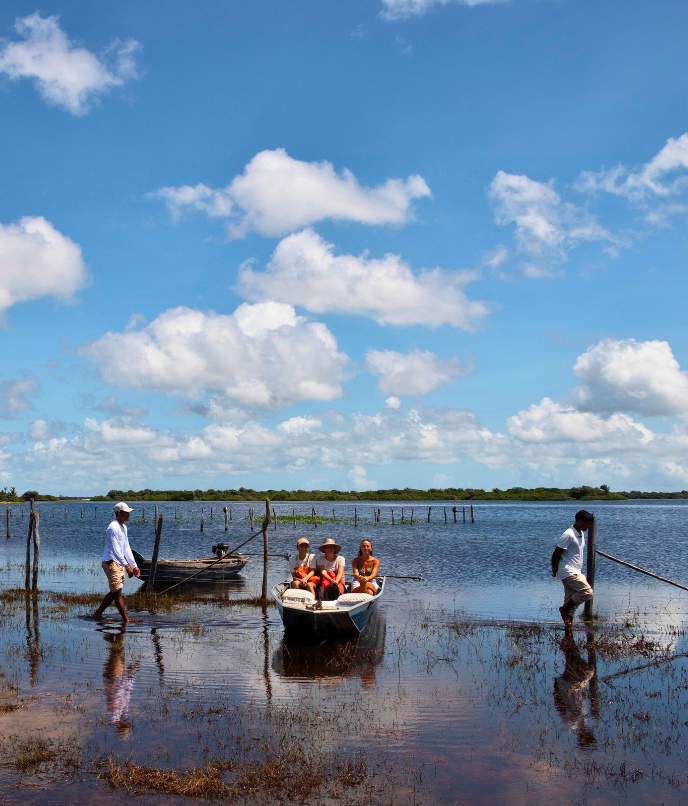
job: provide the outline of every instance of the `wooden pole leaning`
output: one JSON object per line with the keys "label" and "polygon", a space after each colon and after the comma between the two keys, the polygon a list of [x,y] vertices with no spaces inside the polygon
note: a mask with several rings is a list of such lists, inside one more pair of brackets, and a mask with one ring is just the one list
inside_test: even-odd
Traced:
{"label": "wooden pole leaning", "polygon": [[34,505],[34,501],[33,497],[30,501],[30,512],[28,533],[26,550],[25,573],[25,590],[30,590],[31,568],[31,544],[33,536]]}
{"label": "wooden pole leaning", "polygon": [[[590,586],[594,592],[595,578],[595,565],[596,553],[597,531],[597,522],[595,514],[592,512],[593,520],[588,529],[587,534],[587,560],[586,577]],[[593,602],[593,598],[585,603],[584,608],[583,617],[588,620],[592,618]]]}
{"label": "wooden pole leaning", "polygon": [[267,600],[268,588],[268,576],[269,550],[268,529],[270,521],[270,500],[266,498],[266,511],[261,530],[263,534],[264,551],[263,574],[261,596],[262,600]]}
{"label": "wooden pole leaning", "polygon": [[32,581],[32,591],[38,591],[38,579],[39,559],[40,545],[39,524],[40,512],[35,512],[33,516],[33,547],[34,551],[33,556]]}
{"label": "wooden pole leaning", "polygon": [[158,561],[159,550],[163,523],[163,514],[160,512],[155,528],[155,540],[147,588],[152,589],[154,584]]}

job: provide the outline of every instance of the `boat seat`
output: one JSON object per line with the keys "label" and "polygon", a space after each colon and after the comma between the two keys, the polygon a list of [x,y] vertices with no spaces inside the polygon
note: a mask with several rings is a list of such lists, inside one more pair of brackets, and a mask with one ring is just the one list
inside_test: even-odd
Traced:
{"label": "boat seat", "polygon": [[350,606],[372,600],[373,595],[366,593],[346,593],[341,595],[336,601],[338,606]]}
{"label": "boat seat", "polygon": [[285,603],[310,603],[315,601],[315,597],[310,591],[301,589],[289,589],[284,592],[281,600]]}

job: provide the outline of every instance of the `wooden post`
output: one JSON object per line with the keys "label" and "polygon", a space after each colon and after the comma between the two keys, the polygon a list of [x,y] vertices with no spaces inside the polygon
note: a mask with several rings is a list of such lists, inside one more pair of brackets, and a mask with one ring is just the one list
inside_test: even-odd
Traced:
{"label": "wooden post", "polygon": [[403,524],[404,518],[404,509],[402,506],[401,515],[401,521]]}
{"label": "wooden post", "polygon": [[470,505],[471,517],[471,523],[474,523],[475,520],[474,515],[474,508],[472,504]]}
{"label": "wooden post", "polygon": [[264,552],[263,575],[261,596],[263,600],[267,600],[268,590],[268,556],[269,552],[268,533],[268,529],[270,518],[270,500],[266,498],[266,513],[262,525]]}
{"label": "wooden post", "polygon": [[296,529],[296,523],[295,512],[295,508],[293,508],[293,528]]}
{"label": "wooden post", "polygon": [[[594,519],[588,529],[587,536],[587,571],[586,575],[588,583],[594,592],[595,578],[596,546],[597,532],[597,522],[595,513],[592,513]],[[584,619],[592,619],[593,600],[592,599],[584,603]]]}
{"label": "wooden post", "polygon": [[9,506],[7,506],[6,515],[6,523],[7,521],[6,530],[6,535],[7,539],[10,539],[11,535],[10,528],[10,522],[11,510]]}
{"label": "wooden post", "polygon": [[335,511],[333,507],[332,513],[333,515],[333,521],[336,521]]}
{"label": "wooden post", "polygon": [[457,521],[457,507],[455,506],[453,506],[452,511],[453,513],[454,523],[458,522]]}
{"label": "wooden post", "polygon": [[152,590],[154,584],[157,567],[160,543],[163,524],[163,515],[161,513],[156,523],[155,532],[155,539],[153,552],[147,587],[148,589]]}
{"label": "wooden post", "polygon": [[412,526],[413,523],[413,518],[414,508],[412,508],[411,511],[411,518],[410,522]]}
{"label": "wooden post", "polygon": [[177,507],[175,507],[175,512],[174,516],[176,522],[177,519]]}
{"label": "wooden post", "polygon": [[30,509],[29,526],[27,539],[25,573],[25,590],[29,590],[30,586],[31,566],[31,543],[33,535],[34,502],[33,497],[30,501]]}
{"label": "wooden post", "polygon": [[446,505],[444,508],[444,517],[445,525],[447,522],[447,516]]}
{"label": "wooden post", "polygon": [[[357,507],[354,508],[355,512],[355,526],[356,528],[358,524],[357,519]],[[9,538],[9,534],[8,532],[8,536]]]}
{"label": "wooden post", "polygon": [[394,516],[394,510],[395,509],[391,508],[391,521],[392,525],[395,525]]}
{"label": "wooden post", "polygon": [[142,519],[145,520],[145,506],[143,506],[143,508]]}
{"label": "wooden post", "polygon": [[81,516],[82,520],[84,516],[83,513],[83,507],[81,507]]}
{"label": "wooden post", "polygon": [[223,509],[224,514],[225,526],[225,531],[228,531],[228,508],[226,505]]}
{"label": "wooden post", "polygon": [[97,507],[95,507],[94,515],[94,519],[97,519]]}
{"label": "wooden post", "polygon": [[155,507],[154,516],[154,526],[157,530],[158,512],[158,506],[156,503]]}
{"label": "wooden post", "polygon": [[203,509],[202,507],[201,512],[200,531],[203,532],[204,530],[204,507]]}
{"label": "wooden post", "polygon": [[52,511],[52,516],[54,519],[55,515],[55,509],[53,506]]}
{"label": "wooden post", "polygon": [[67,519],[68,515],[68,511],[66,507],[65,508],[65,519]]}
{"label": "wooden post", "polygon": [[211,522],[213,519],[213,509],[211,506],[210,510],[210,514]]}
{"label": "wooden post", "polygon": [[40,516],[37,511],[33,516],[33,546],[34,550],[32,576],[32,590],[37,592],[38,588],[37,580],[38,576],[40,544],[39,527],[39,520]]}
{"label": "wooden post", "polygon": [[229,511],[229,517],[230,523],[232,520],[232,510],[230,506]]}
{"label": "wooden post", "polygon": [[312,513],[314,528],[317,528],[316,512],[314,506],[312,509]]}
{"label": "wooden post", "polygon": [[273,506],[272,512],[274,524],[274,530],[278,529],[277,528],[277,520],[275,508]]}
{"label": "wooden post", "polygon": [[429,507],[428,510],[427,522],[430,523],[431,509],[431,507]]}
{"label": "wooden post", "polygon": [[380,523],[381,517],[380,508],[378,508],[377,513],[377,522]]}
{"label": "wooden post", "polygon": [[466,509],[464,505],[463,510],[463,523],[466,523]]}
{"label": "wooden post", "polygon": [[254,528],[254,523],[253,508],[249,508],[250,529],[251,529],[252,533]]}

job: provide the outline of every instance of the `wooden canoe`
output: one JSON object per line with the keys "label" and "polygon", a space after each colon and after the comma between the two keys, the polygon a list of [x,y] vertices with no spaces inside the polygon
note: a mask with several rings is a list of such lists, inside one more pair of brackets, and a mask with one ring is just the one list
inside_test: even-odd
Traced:
{"label": "wooden canoe", "polygon": [[[247,563],[248,559],[241,556],[229,556],[219,561],[217,557],[212,557],[182,560],[158,560],[155,578],[157,582],[168,582],[172,583],[181,582],[199,571],[204,571],[194,578],[192,582],[219,582],[234,579]],[[134,549],[132,553],[141,573],[140,580],[148,581],[151,563],[151,559],[146,559]],[[217,563],[212,567],[208,568],[212,563]]]}
{"label": "wooden canoe", "polygon": [[286,632],[291,635],[306,639],[313,637],[319,640],[329,640],[359,634],[363,631],[371,615],[384,595],[385,580],[383,576],[378,591],[370,600],[346,606],[337,605],[336,601],[320,610],[310,609],[303,603],[290,602],[286,603],[282,601],[282,596],[290,587],[291,581],[286,581],[273,587],[272,594],[277,606]]}

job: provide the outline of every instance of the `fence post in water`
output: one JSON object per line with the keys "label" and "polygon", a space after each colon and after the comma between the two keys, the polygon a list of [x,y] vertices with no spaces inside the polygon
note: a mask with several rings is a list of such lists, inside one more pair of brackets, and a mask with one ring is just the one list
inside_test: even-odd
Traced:
{"label": "fence post in water", "polygon": [[314,528],[317,528],[316,513],[314,507],[312,507],[312,516],[313,520]]}
{"label": "fence post in water", "polygon": [[10,539],[11,535],[10,528],[10,521],[11,511],[9,506],[7,506],[6,515],[6,520],[7,524],[6,531],[6,535],[7,539]]}
{"label": "fence post in water", "polygon": [[154,527],[157,528],[158,514],[158,506],[156,503],[155,507],[154,516]]}
{"label": "fence post in water", "polygon": [[144,505],[142,515],[142,519],[145,520],[145,507]]}
{"label": "fence post in water", "polygon": [[95,507],[94,515],[94,519],[97,519],[97,507]]}
{"label": "fence post in water", "polygon": [[453,505],[452,509],[454,521],[455,524],[457,521],[457,507]]}
{"label": "fence post in water", "polygon": [[431,507],[429,507],[428,510],[427,522],[430,523],[431,509]]}
{"label": "fence post in water", "polygon": [[249,508],[249,512],[250,528],[253,533],[254,524],[253,509],[253,508]]}
{"label": "fence post in water", "polygon": [[392,525],[395,525],[394,516],[394,510],[395,509],[391,508],[391,521]]}
{"label": "fence post in water", "polygon": [[446,507],[444,507],[444,520],[446,524],[447,522],[447,516]]}
{"label": "fence post in water", "polygon": [[204,508],[202,508],[201,512],[200,531],[203,532],[204,530]]}
{"label": "fence post in water", "polygon": [[213,519],[213,509],[211,506],[210,510],[210,514],[211,522]]}
{"label": "fence post in water", "polygon": [[413,523],[413,518],[414,508],[412,508],[411,511],[411,518],[410,522],[412,526]]}
{"label": "fence post in water", "polygon": [[377,519],[378,523],[381,522],[381,517],[380,508],[378,508],[377,511]]}
{"label": "fence post in water", "polygon": [[[597,532],[597,522],[595,513],[592,513],[593,520],[588,529],[587,536],[587,571],[586,575],[588,583],[594,592],[595,578],[596,544]],[[584,619],[592,619],[593,600],[591,599],[584,604]]]}
{"label": "fence post in water", "polygon": [[157,567],[160,543],[163,524],[163,515],[161,513],[156,523],[155,532],[155,540],[148,581],[147,588],[152,590],[154,584]]}
{"label": "fence post in water", "polygon": [[466,523],[466,509],[464,505],[463,510],[463,523]]}
{"label": "fence post in water", "polygon": [[293,517],[293,526],[295,530],[296,528],[296,523],[295,512],[295,508],[293,508],[293,513],[292,511]]}
{"label": "fence post in water", "polygon": [[34,503],[34,499],[30,498],[30,509],[29,526],[27,539],[25,573],[25,590],[29,591],[30,585],[31,563],[31,543],[33,535]]}
{"label": "fence post in water", "polygon": [[229,511],[229,517],[230,523],[232,520],[232,510],[230,506]]}
{"label": "fence post in water", "polygon": [[226,505],[223,509],[224,515],[225,525],[225,529],[223,530],[227,531],[228,529],[228,509]]}
{"label": "fence post in water", "polygon": [[65,508],[65,519],[67,519],[68,515],[68,511],[66,507]]}
{"label": "fence post in water", "polygon": [[[355,512],[355,522],[354,524],[356,528],[358,524],[357,519],[357,507],[354,508]],[[8,538],[9,536],[9,531],[8,533]]]}
{"label": "fence post in water", "polygon": [[32,590],[37,592],[38,588],[37,582],[39,563],[40,540],[39,531],[39,520],[40,516],[38,512],[35,512],[33,518],[33,546],[34,550],[32,576]]}
{"label": "fence post in water", "polygon": [[471,523],[474,523],[475,520],[474,515],[474,508],[472,504],[470,505],[471,515]]}
{"label": "fence post in water", "polygon": [[268,535],[268,529],[270,518],[270,500],[266,498],[266,514],[262,524],[263,539],[264,545],[264,552],[263,575],[261,596],[263,600],[267,600],[268,588],[268,556],[269,552]]}
{"label": "fence post in water", "polygon": [[274,506],[272,510],[274,525],[274,530],[278,529],[277,528],[277,518],[275,509]]}
{"label": "fence post in water", "polygon": [[81,507],[81,517],[83,520],[84,515],[83,517],[83,507]]}

